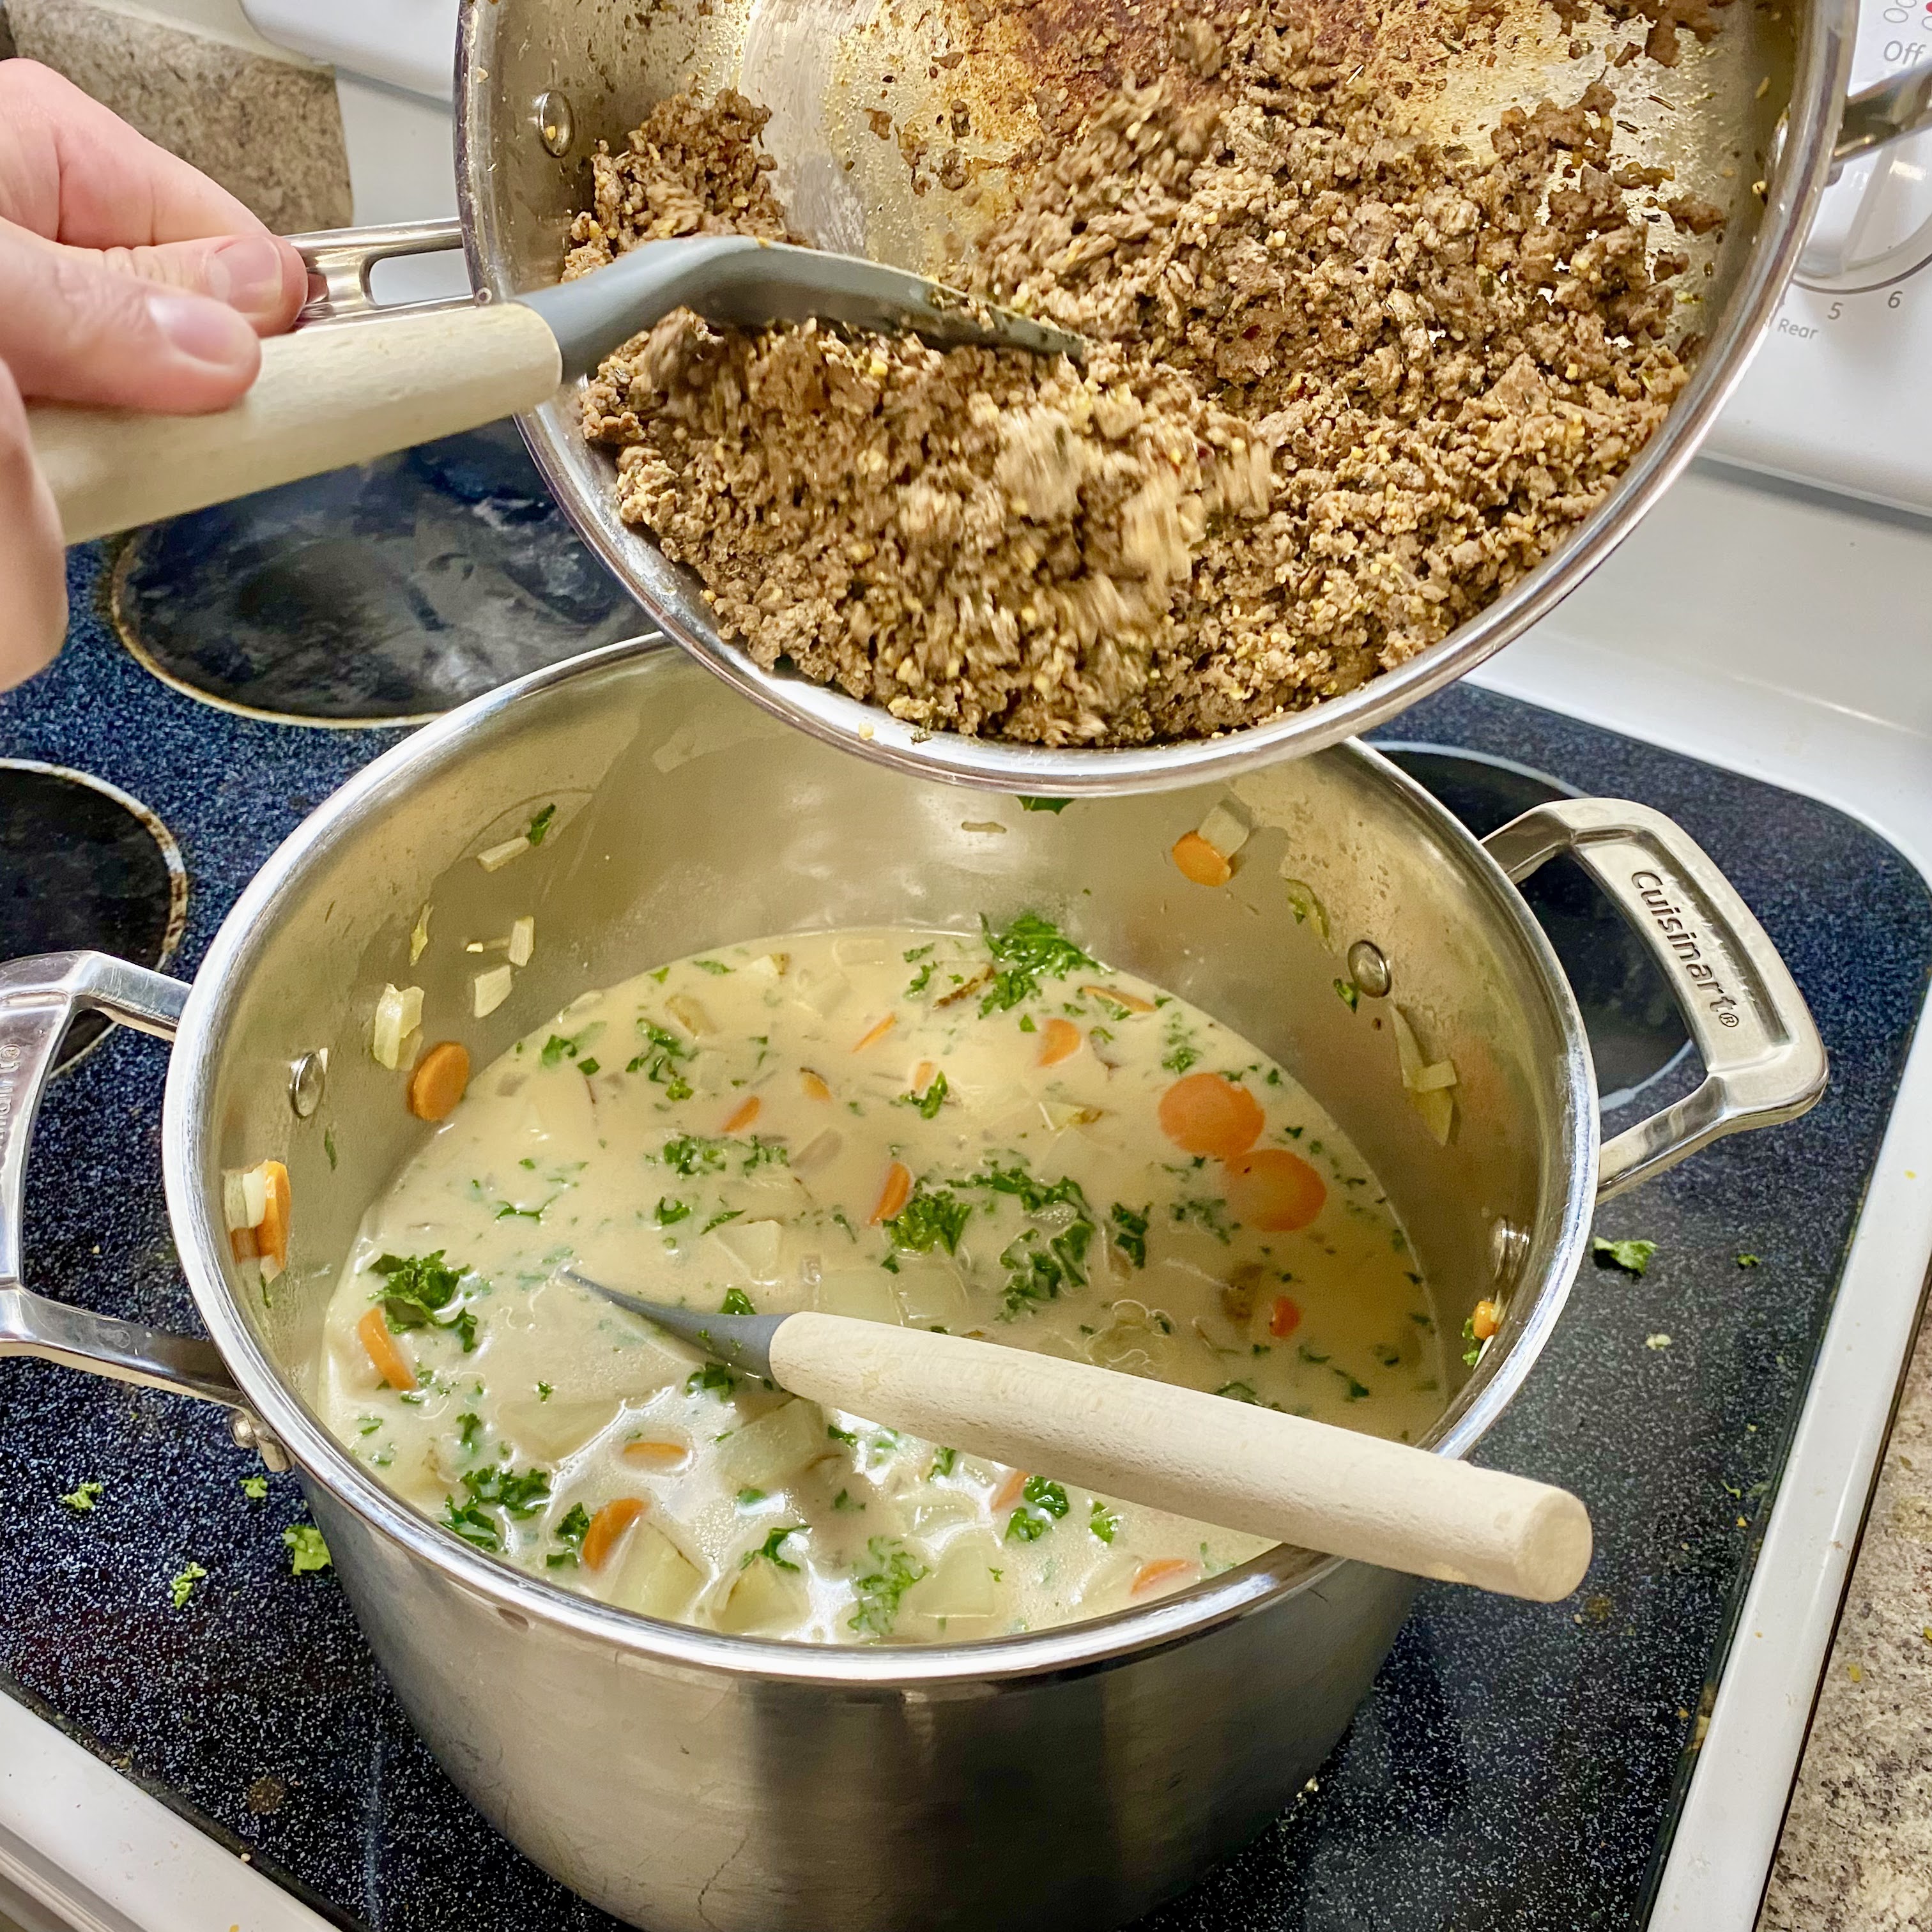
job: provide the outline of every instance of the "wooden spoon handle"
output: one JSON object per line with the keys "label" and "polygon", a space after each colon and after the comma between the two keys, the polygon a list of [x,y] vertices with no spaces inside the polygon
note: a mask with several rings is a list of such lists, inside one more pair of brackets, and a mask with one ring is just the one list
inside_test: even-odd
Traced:
{"label": "wooden spoon handle", "polygon": [[1391,1569],[1546,1602],[1565,1596],[1580,1582],[1591,1558],[1592,1528],[1583,1504],[1567,1491],[1362,1433],[1078,1363],[958,1337],[808,1312],[783,1320],[770,1348],[776,1380],[794,1393],[966,1451],[1181,1515]]}
{"label": "wooden spoon handle", "polygon": [[37,404],[28,412],[35,454],[59,509],[65,542],[72,544],[358,462],[531,409],[555,392],[562,376],[558,345],[548,326],[531,309],[512,302],[305,328],[263,343],[261,372],[248,394],[225,412],[178,417],[57,404]]}

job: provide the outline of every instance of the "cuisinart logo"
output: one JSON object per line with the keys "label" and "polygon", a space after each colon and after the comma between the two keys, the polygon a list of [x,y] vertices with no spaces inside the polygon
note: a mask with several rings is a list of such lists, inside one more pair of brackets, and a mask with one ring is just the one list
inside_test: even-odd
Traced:
{"label": "cuisinart logo", "polygon": [[1697,929],[1671,900],[1661,876],[1650,870],[1640,870],[1631,874],[1631,882],[1700,998],[1720,1025],[1733,1028],[1740,1024],[1738,1003],[1727,993],[1698,943]]}

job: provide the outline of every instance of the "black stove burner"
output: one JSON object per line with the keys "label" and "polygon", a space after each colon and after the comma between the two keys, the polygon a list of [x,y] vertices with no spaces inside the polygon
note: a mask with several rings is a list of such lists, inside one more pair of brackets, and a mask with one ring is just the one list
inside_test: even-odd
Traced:
{"label": "black stove burner", "polygon": [[129,650],[157,676],[193,695],[258,716],[337,726],[420,721],[519,676],[648,628],[643,614],[573,536],[510,425],[506,423],[204,510],[137,532],[122,553],[112,581],[114,622]]}
{"label": "black stove burner", "polygon": [[[92,948],[157,968],[172,956],[184,928],[188,880],[179,848],[162,821],[140,800],[82,772],[33,762],[0,760],[0,958]],[[104,1035],[109,1023],[100,1016],[85,1013],[70,1028],[56,1066],[70,1065]]]}
{"label": "black stove burner", "polygon": [[[1605,1113],[1616,1110],[1688,1054],[1690,1042],[1672,994],[1651,955],[1610,901],[1574,860],[1563,855],[1540,867],[1520,888],[1563,964],[1584,1018]],[[1420,782],[1479,837],[1484,837],[1537,804],[1579,794],[1576,788],[1524,765],[1466,750],[1400,741],[1378,744],[1377,748]]]}

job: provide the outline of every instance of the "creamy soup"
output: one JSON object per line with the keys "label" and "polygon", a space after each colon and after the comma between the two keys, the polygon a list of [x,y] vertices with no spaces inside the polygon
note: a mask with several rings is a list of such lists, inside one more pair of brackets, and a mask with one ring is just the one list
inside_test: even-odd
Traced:
{"label": "creamy soup", "polygon": [[1085,1360],[1406,1440],[1420,1436],[1444,1405],[1442,1352],[1425,1284],[1376,1179],[1330,1118],[1280,1067],[1207,1014],[1141,980],[1103,968],[1040,920],[970,935],[897,929],[790,935],[675,962],[580,999],[488,1066],[365,1217],[328,1316],[322,1406],[340,1441],[400,1493],[477,1546],[550,1581],[644,1613],[729,1631],[828,1642],[962,1640],[1117,1611],[1253,1557],[1262,1540],[1086,1492],[810,1404],[705,1359],[558,1276],[562,1264],[646,1298],[727,1312],[820,1311],[946,1330]]}

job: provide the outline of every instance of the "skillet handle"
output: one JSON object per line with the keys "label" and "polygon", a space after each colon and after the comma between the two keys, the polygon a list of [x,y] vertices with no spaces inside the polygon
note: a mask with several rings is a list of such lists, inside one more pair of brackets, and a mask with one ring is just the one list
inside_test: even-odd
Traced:
{"label": "skillet handle", "polygon": [[242,1447],[256,1448],[272,1468],[287,1468],[286,1454],[250,1414],[216,1348],[204,1339],[181,1336],[44,1298],[22,1286],[22,1234],[26,1168],[34,1120],[61,1043],[74,1016],[85,1010],[100,1012],[117,1022],[171,1040],[190,991],[182,982],[100,953],[83,952],[41,956],[0,964],[0,1356],[32,1355],[119,1380],[221,1403],[236,1411],[232,1431]]}
{"label": "skillet handle", "polygon": [[1522,814],[1483,842],[1514,883],[1520,883],[1553,856],[1568,851],[1584,867],[1648,946],[1665,975],[1704,1064],[1706,1077],[1692,1094],[1616,1136],[1601,1150],[1598,1198],[1606,1198],[1672,1166],[1723,1135],[1788,1120],[1808,1111],[1823,1094],[1828,1076],[1826,1051],[1802,994],[1762,926],[1712,860],[1676,823],[1652,808],[1626,800],[1584,800],[1553,801]]}

